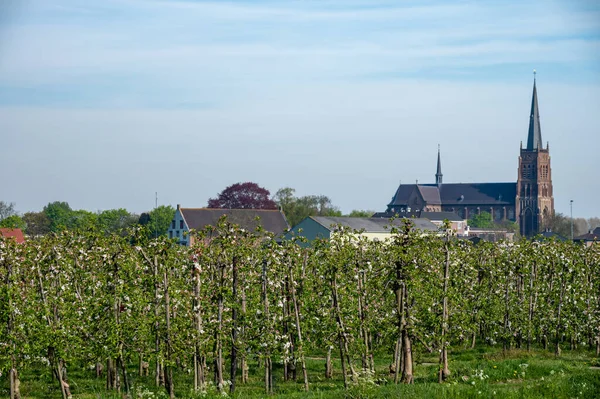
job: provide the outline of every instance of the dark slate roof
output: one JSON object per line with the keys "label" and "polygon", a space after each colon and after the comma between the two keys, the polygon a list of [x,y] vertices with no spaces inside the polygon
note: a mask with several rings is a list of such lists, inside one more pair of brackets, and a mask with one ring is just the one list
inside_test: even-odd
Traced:
{"label": "dark slate roof", "polygon": [[592,231],[582,235],[574,238],[575,241],[599,241],[600,243],[600,227],[597,227]]}
{"label": "dark slate roof", "polygon": [[[227,215],[228,221],[238,225],[242,228],[249,231],[254,231],[259,223],[267,231],[278,235],[290,228],[283,213],[277,210],[245,209],[227,209],[205,208],[179,208],[187,225],[191,229],[200,230],[210,225],[215,226],[223,215]],[[260,222],[256,222],[256,217],[260,217]]]}
{"label": "dark slate roof", "polygon": [[418,185],[417,187],[420,193],[423,198],[428,204],[435,205],[441,205],[440,192],[437,186],[432,186]]}
{"label": "dark slate roof", "polygon": [[400,184],[398,188],[389,205],[391,206],[398,205],[403,205],[407,203],[409,198],[412,193],[416,188],[417,184],[403,184],[405,185]]}
{"label": "dark slate roof", "polygon": [[543,147],[542,143],[541,132],[540,120],[537,95],[536,83],[534,77],[534,82],[532,100],[530,116],[530,120],[528,133],[527,150],[537,150]]}
{"label": "dark slate roof", "polygon": [[[328,229],[331,229],[337,225],[339,225],[356,230],[363,230],[368,233],[389,232],[391,225],[398,226],[402,226],[403,224],[402,218],[398,218],[391,221],[385,218],[365,218],[343,217],[335,217],[313,216],[311,218],[324,227]],[[418,230],[425,231],[437,231],[438,227],[426,219],[410,219]]]}
{"label": "dark slate roof", "polygon": [[405,205],[413,190],[417,188],[429,204],[441,204],[445,206],[478,205],[514,205],[516,197],[516,183],[512,182],[510,183],[448,183],[438,186],[434,184],[415,185],[417,184],[400,185],[397,190],[389,206]]}
{"label": "dark slate roof", "polygon": [[440,194],[443,205],[477,204],[490,205],[514,205],[516,198],[516,181],[509,183],[459,183],[443,184],[440,188]]}

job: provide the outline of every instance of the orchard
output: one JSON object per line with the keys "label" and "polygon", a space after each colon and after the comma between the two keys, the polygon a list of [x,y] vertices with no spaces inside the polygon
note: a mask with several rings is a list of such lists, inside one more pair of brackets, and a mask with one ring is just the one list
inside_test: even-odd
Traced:
{"label": "orchard", "polygon": [[[296,381],[298,392],[311,391],[316,382],[339,376],[345,391],[362,384],[415,384],[416,355],[436,356],[435,381],[443,385],[457,379],[452,366],[453,352],[487,346],[508,353],[516,348],[524,351],[541,350],[559,358],[569,351],[588,351],[592,357],[600,355],[600,245],[587,247],[567,242],[523,240],[515,243],[474,243],[456,238],[444,231],[437,235],[423,235],[412,229],[409,221],[386,241],[369,241],[356,232],[339,229],[332,239],[307,245],[300,239],[278,240],[261,231],[247,232],[223,219],[216,227],[196,233],[193,247],[180,246],[163,236],[153,240],[141,229],[110,235],[93,232],[64,232],[31,239],[22,244],[0,239],[0,369],[11,399],[21,398],[33,374],[46,373],[64,399],[85,394],[74,375],[102,379],[104,392],[140,398],[138,382],[142,380],[171,399],[196,393],[234,394],[249,384],[250,376],[260,376],[262,395],[276,394],[278,381]],[[308,371],[308,361],[323,363],[318,377]],[[388,359],[384,372],[377,365],[380,358]]]}

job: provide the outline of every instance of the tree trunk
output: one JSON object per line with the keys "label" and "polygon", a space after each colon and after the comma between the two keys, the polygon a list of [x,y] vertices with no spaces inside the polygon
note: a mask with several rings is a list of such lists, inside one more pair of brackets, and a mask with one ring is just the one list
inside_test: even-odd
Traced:
{"label": "tree trunk", "polygon": [[449,238],[448,233],[446,233],[444,249],[445,255],[445,259],[443,285],[443,309],[442,318],[441,341],[440,364],[439,376],[438,380],[440,384],[449,377],[450,373],[448,365],[448,360],[446,336],[448,325],[448,293],[449,269],[450,263]]}
{"label": "tree trunk", "polygon": [[[232,328],[231,332],[232,336],[232,342],[230,362],[230,379],[231,383],[230,388],[230,393],[234,394],[235,390],[235,386],[237,369],[237,347],[238,343],[237,340],[238,336],[237,319],[237,303],[232,303]],[[238,260],[234,256],[232,264],[232,297],[235,302],[237,298],[238,270]]]}
{"label": "tree trunk", "polygon": [[296,294],[295,283],[293,275],[293,270],[290,264],[289,273],[289,277],[290,289],[294,310],[295,319],[296,331],[298,342],[298,346],[297,351],[299,355],[303,374],[304,384],[304,390],[307,391],[309,390],[309,385],[306,364],[303,349],[303,344],[301,327],[300,320],[301,320],[298,299]]}
{"label": "tree trunk", "polygon": [[[20,380],[18,376],[18,372],[16,368],[13,367],[10,371],[10,399],[21,399],[20,386]],[[14,365],[14,361],[13,359],[13,363]]]}
{"label": "tree trunk", "polygon": [[409,315],[408,310],[408,291],[407,286],[403,283],[403,298],[404,296],[403,307],[402,324],[403,354],[404,358],[402,370],[402,381],[407,384],[411,384],[414,382],[413,373],[413,369],[412,348],[408,326]]}
{"label": "tree trunk", "polygon": [[325,372],[325,378],[330,380],[333,376],[333,368],[331,356],[332,352],[332,349],[331,344],[328,348],[326,357]]}
{"label": "tree trunk", "polygon": [[354,369],[349,352],[348,344],[345,325],[343,321],[341,309],[339,302],[339,299],[337,287],[337,280],[335,274],[334,274],[331,281],[333,302],[338,329],[338,336],[340,343],[340,348],[342,359],[342,371],[344,374],[344,387],[348,389],[347,378],[345,371],[345,364],[346,362],[350,371],[352,380],[356,382],[357,375]]}
{"label": "tree trunk", "polygon": [[[267,263],[265,259],[262,266],[262,283],[263,305],[263,309],[266,321],[269,322],[269,310],[268,291],[267,268],[266,269]],[[273,386],[272,368],[272,364],[270,354],[270,350],[268,346],[265,353],[265,388],[267,395],[271,395]]]}
{"label": "tree trunk", "polygon": [[165,333],[166,347],[166,357],[167,363],[165,367],[165,386],[170,399],[175,398],[173,375],[171,363],[172,357],[171,331],[170,326],[170,319],[171,313],[169,291],[169,281],[168,268],[166,267],[163,275],[164,279],[164,287],[165,309],[165,324],[166,329]]}

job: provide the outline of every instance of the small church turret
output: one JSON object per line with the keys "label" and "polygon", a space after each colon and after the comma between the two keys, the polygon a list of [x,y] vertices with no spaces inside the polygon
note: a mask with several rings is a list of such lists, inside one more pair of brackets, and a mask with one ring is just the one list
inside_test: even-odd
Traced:
{"label": "small church turret", "polygon": [[440,186],[442,185],[443,175],[441,169],[441,162],[440,147],[438,143],[438,148],[437,167],[437,171],[435,176],[435,180],[437,185]]}
{"label": "small church turret", "polygon": [[534,69],[534,80],[527,145],[525,149],[521,147],[519,159],[516,200],[515,204],[517,220],[519,224],[521,236],[532,236],[542,231],[546,226],[550,218],[554,213],[554,206],[549,149],[549,144],[544,150],[541,135],[541,131],[535,74]]}

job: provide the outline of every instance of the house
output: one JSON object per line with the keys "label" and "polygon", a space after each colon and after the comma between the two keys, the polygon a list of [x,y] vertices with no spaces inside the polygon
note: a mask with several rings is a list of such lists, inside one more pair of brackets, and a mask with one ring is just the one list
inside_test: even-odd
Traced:
{"label": "house", "polygon": [[23,243],[25,242],[23,233],[21,229],[15,228],[0,228],[0,237],[6,238],[10,238],[15,239],[18,244]]}
{"label": "house", "polygon": [[[309,216],[304,219],[292,229],[286,237],[301,236],[306,238],[309,243],[319,238],[330,239],[337,226],[342,226],[353,230],[362,231],[361,236],[373,240],[384,240],[391,237],[391,226],[400,227],[404,224],[403,219],[397,219],[391,220],[383,218],[334,217],[316,216]],[[438,233],[438,227],[429,220],[416,218],[410,220],[414,223],[414,228],[420,231],[431,233]]]}
{"label": "house", "polygon": [[[461,236],[466,235],[467,221],[453,212],[430,212],[418,210],[403,214],[406,217],[427,219],[440,228],[446,220],[450,223],[450,227],[456,235]],[[390,218],[388,214],[384,212],[373,214],[373,217],[377,217]]]}
{"label": "house", "polygon": [[591,230],[587,233],[574,238],[574,242],[584,243],[586,246],[590,246],[595,243],[599,243],[600,241],[600,227],[597,227],[593,230]]}
{"label": "house", "polygon": [[[268,232],[272,233],[276,236],[280,236],[290,228],[285,215],[279,210],[248,209],[193,208],[183,208],[178,204],[174,217],[168,230],[169,238],[178,238],[180,244],[188,246],[193,245],[193,237],[189,235],[190,230],[202,230],[208,226],[217,226],[219,219],[226,214],[228,222],[239,225],[242,228],[249,231],[254,231],[259,225]],[[255,219],[260,217],[259,222]]]}

